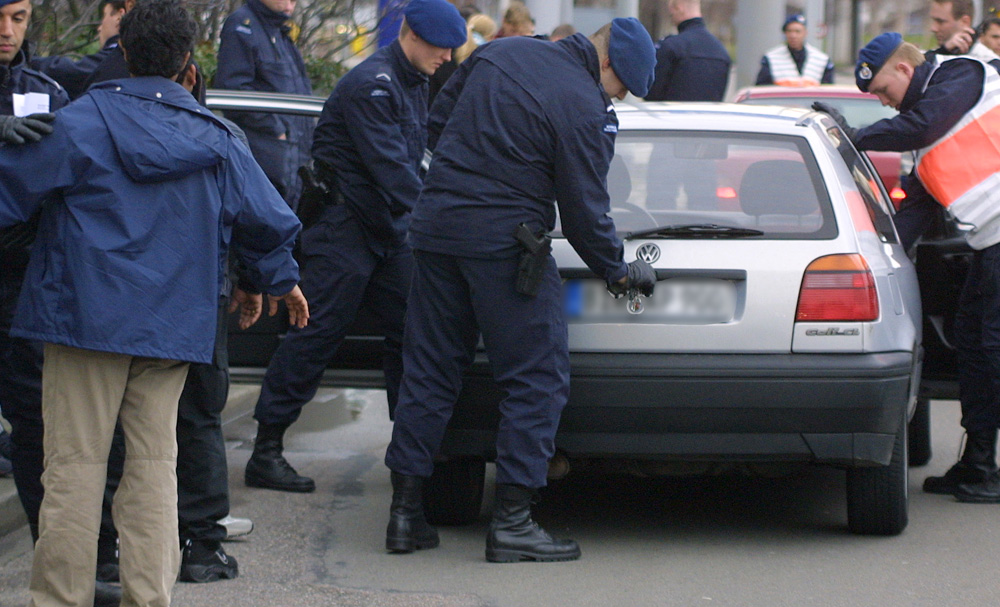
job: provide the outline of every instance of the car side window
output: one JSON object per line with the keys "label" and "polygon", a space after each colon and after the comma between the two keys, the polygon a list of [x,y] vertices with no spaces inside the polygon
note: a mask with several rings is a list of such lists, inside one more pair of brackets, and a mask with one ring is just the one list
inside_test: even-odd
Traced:
{"label": "car side window", "polygon": [[891,216],[892,215],[890,199],[870,162],[866,156],[856,150],[848,141],[844,134],[838,127],[824,129],[826,134],[838,151],[848,168],[865,204],[872,222],[881,240],[888,243],[894,243],[898,242]]}

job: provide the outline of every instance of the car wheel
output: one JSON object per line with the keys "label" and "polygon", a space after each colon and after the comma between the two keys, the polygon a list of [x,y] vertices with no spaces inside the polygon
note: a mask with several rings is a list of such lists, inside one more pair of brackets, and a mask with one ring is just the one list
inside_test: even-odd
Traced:
{"label": "car wheel", "polygon": [[436,525],[460,525],[474,522],[478,517],[482,506],[485,478],[485,459],[476,457],[463,457],[435,463],[434,472],[425,484],[423,503],[426,517],[429,523]]}
{"label": "car wheel", "polygon": [[916,409],[913,418],[909,421],[908,436],[909,466],[922,466],[928,463],[932,456],[930,430],[930,404],[928,398],[918,398]]}
{"label": "car wheel", "polygon": [[908,522],[908,471],[907,436],[908,424],[905,415],[895,439],[890,463],[886,466],[852,468],[847,471],[847,498],[848,526],[852,533],[870,535],[897,535],[904,530]]}

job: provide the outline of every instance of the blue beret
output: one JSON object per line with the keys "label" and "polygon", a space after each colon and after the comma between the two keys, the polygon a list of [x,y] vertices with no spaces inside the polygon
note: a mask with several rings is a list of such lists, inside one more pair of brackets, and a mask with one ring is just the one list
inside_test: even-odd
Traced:
{"label": "blue beret", "polygon": [[467,36],[466,23],[455,6],[446,0],[411,0],[403,11],[406,21],[413,32],[427,43],[440,48],[452,49],[460,47],[466,42]]}
{"label": "blue beret", "polygon": [[801,14],[792,14],[787,17],[784,22],[782,26],[782,32],[791,24],[796,23],[800,24],[805,27],[807,23],[805,17]]}
{"label": "blue beret", "polygon": [[903,42],[902,36],[895,32],[889,32],[878,35],[859,51],[855,71],[856,84],[861,91],[867,92],[871,81],[884,64]]}
{"label": "blue beret", "polygon": [[635,18],[613,18],[611,25],[608,53],[612,68],[619,79],[632,94],[638,97],[644,97],[653,83],[656,60],[656,54],[652,39],[642,24]]}
{"label": "blue beret", "polygon": [[2,7],[19,1],[21,0],[0,0],[0,7]]}

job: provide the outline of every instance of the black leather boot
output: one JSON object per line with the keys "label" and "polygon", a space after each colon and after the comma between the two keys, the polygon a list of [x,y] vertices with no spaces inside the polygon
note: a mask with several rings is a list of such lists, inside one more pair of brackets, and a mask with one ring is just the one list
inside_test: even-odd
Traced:
{"label": "black leather boot", "polygon": [[439,537],[437,531],[427,523],[423,509],[423,478],[405,475],[392,471],[391,478],[393,493],[386,535],[386,549],[395,553],[410,553],[416,550],[434,548],[439,545]]}
{"label": "black leather boot", "polygon": [[316,490],[313,479],[299,475],[283,456],[283,435],[288,426],[259,423],[253,454],[247,464],[245,472],[245,484],[250,487],[267,488],[281,491],[307,493]]}
{"label": "black leather boot", "polygon": [[493,562],[516,562],[522,560],[547,561],[566,561],[578,559],[581,555],[580,547],[574,540],[558,540],[553,538],[531,519],[530,504],[535,491],[524,486],[508,484],[498,484],[496,488],[496,498],[493,518],[488,531],[486,546],[486,560]]}
{"label": "black leather boot", "polygon": [[938,494],[955,494],[961,484],[977,484],[986,482],[990,476],[997,471],[996,456],[997,430],[983,432],[967,433],[963,454],[959,461],[948,470],[943,476],[926,478],[923,485],[923,492]]}

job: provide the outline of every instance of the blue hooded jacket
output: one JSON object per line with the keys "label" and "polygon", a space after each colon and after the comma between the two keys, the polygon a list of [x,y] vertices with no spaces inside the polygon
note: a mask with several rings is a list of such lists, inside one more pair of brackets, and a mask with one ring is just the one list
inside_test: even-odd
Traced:
{"label": "blue hooded jacket", "polygon": [[298,281],[298,267],[290,255],[300,224],[241,142],[177,83],[160,77],[139,77],[98,84],[80,99],[57,112],[54,133],[33,144],[0,147],[0,227],[23,221],[41,206],[42,215],[11,335],[79,348],[148,357],[207,363],[212,360],[219,297],[229,246],[246,267],[246,279],[267,294],[286,294]]}

